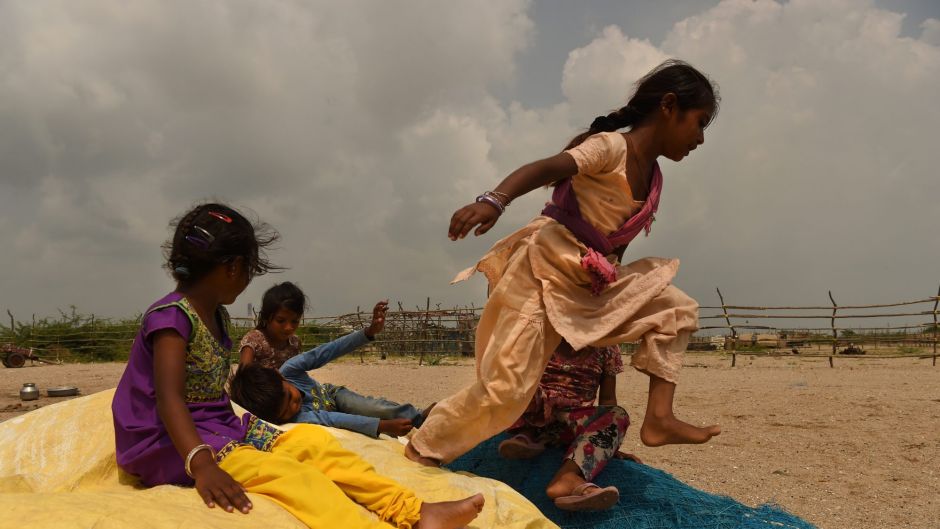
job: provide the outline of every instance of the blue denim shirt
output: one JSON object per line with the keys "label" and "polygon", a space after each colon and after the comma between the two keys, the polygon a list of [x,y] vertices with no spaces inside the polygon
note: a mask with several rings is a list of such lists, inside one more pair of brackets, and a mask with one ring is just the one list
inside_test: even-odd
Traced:
{"label": "blue denim shirt", "polygon": [[378,435],[379,418],[356,415],[335,411],[335,404],[329,390],[334,388],[328,384],[322,386],[306,372],[322,367],[333,360],[351,352],[370,341],[361,329],[289,359],[281,366],[280,371],[287,381],[299,389],[302,396],[301,410],[290,422],[308,423],[341,428],[359,432],[374,438]]}

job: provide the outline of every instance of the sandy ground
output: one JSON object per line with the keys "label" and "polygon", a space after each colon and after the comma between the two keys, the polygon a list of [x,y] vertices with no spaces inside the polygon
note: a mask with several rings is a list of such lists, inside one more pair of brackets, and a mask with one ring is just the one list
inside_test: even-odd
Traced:
{"label": "sandy ground", "polygon": [[[734,369],[724,357],[695,355],[688,358],[675,404],[680,415],[693,423],[721,423],[724,433],[706,445],[647,448],[640,444],[637,431],[645,406],[647,378],[630,369],[618,381],[618,398],[635,420],[623,447],[650,463],[701,489],[730,496],[750,505],[773,502],[825,529],[890,528],[940,529],[940,402],[940,366],[932,367],[929,360],[905,359],[839,359],[831,370],[824,359],[740,358]],[[322,381],[346,384],[358,391],[422,405],[441,398],[473,380],[475,370],[469,365],[418,366],[414,363],[375,362],[362,365],[355,359],[321,368],[316,375]],[[63,399],[45,397],[31,403],[20,403],[17,392],[24,382],[35,382],[40,388],[76,384],[85,395],[114,386],[122,373],[123,364],[88,364],[0,369],[0,421]]]}

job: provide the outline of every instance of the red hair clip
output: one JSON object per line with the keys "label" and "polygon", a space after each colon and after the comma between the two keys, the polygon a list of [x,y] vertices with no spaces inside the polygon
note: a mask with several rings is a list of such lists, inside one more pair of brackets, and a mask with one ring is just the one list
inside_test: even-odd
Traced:
{"label": "red hair clip", "polygon": [[218,212],[213,211],[209,211],[208,213],[209,215],[218,219],[226,223],[232,223],[232,219],[228,216]]}

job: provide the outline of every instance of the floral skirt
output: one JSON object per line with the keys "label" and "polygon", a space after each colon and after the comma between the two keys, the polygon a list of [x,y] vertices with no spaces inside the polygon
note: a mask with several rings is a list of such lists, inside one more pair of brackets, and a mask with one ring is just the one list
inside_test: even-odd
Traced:
{"label": "floral skirt", "polygon": [[617,453],[624,438],[630,422],[628,413],[621,406],[589,406],[576,408],[557,409],[551,422],[538,421],[540,425],[526,424],[526,414],[509,429],[510,434],[535,431],[534,440],[548,445],[567,446],[565,458],[574,461],[581,469],[584,479],[590,481],[603,470],[609,460]]}

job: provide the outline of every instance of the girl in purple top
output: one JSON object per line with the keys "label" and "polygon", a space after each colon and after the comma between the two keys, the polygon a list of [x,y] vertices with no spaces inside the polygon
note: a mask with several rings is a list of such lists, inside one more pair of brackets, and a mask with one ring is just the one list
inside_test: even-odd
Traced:
{"label": "girl in purple top", "polygon": [[[164,245],[167,266],[177,283],[176,289],[152,305],[146,312],[112,403],[118,465],[148,486],[167,484],[193,485],[207,506],[249,512],[252,506],[246,492],[268,496],[310,527],[347,527],[454,528],[466,525],[482,510],[483,498],[479,495],[452,502],[426,503],[394,481],[379,475],[359,456],[342,448],[324,428],[305,424],[284,433],[249,414],[240,420],[234,413],[223,387],[229,373],[231,342],[227,334],[228,316],[223,305],[232,304],[254,276],[273,270],[262,251],[278,237],[267,225],[255,226],[236,211],[222,204],[204,204],[193,209],[176,222],[173,238]],[[363,517],[355,503],[378,515],[379,520]]]}

